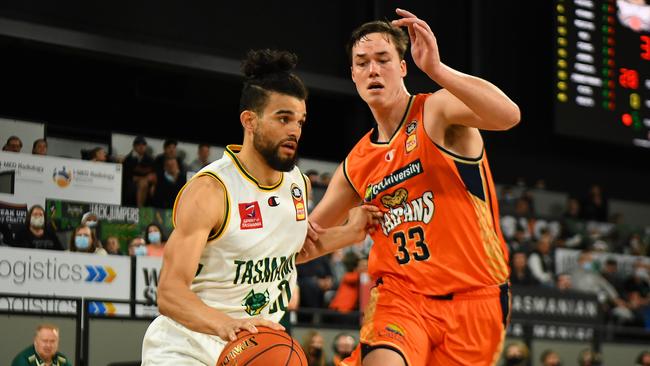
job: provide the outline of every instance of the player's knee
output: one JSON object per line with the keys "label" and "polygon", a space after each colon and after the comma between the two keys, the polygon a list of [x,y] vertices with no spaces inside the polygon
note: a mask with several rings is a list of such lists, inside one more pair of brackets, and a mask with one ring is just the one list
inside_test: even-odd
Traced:
{"label": "player's knee", "polygon": [[377,348],[372,350],[367,354],[363,358],[362,366],[407,366],[402,356],[397,352],[393,350],[385,348]]}

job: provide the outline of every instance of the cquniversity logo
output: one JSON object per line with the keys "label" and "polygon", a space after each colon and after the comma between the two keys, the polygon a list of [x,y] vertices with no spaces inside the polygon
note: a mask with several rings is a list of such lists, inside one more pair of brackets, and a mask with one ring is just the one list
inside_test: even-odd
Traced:
{"label": "cquniversity logo", "polygon": [[85,265],[88,273],[86,279],[85,277],[85,282],[98,282],[111,283],[115,279],[117,275],[113,268],[109,266],[91,265]]}
{"label": "cquniversity logo", "polygon": [[72,172],[67,170],[65,166],[64,165],[61,169],[55,168],[53,174],[53,180],[59,187],[64,188],[70,185],[70,184],[72,180]]}

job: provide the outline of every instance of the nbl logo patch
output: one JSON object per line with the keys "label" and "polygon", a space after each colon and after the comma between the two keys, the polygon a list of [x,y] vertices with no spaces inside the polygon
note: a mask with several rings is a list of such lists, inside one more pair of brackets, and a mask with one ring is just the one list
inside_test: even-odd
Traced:
{"label": "nbl logo patch", "polygon": [[244,230],[251,229],[262,228],[263,224],[260,207],[257,201],[249,203],[239,203],[238,208],[239,206],[240,219],[241,217],[240,229]]}
{"label": "nbl logo patch", "polygon": [[291,193],[296,213],[296,221],[302,221],[306,219],[306,209],[303,197],[302,191],[295,183],[291,185]]}

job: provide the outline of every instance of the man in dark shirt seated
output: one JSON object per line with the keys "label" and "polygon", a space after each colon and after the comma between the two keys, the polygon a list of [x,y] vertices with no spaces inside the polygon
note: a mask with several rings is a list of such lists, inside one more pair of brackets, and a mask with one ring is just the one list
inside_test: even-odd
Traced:
{"label": "man in dark shirt seated", "polygon": [[25,227],[16,232],[15,237],[10,245],[14,247],[55,250],[63,250],[65,249],[54,231],[45,226],[45,211],[41,205],[33,205],[30,209],[27,215]]}

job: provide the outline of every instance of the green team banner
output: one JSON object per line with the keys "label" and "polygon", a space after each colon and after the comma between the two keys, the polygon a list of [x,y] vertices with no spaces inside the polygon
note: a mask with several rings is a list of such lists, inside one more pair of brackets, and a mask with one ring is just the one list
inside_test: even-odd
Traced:
{"label": "green team banner", "polygon": [[137,236],[145,236],[144,232],[147,226],[153,223],[159,225],[163,232],[163,238],[168,237],[172,230],[172,210],[147,207],[129,207],[107,204],[69,201],[54,199],[46,199],[46,208],[49,221],[55,230],[59,232],[70,232],[81,223],[82,217],[88,213],[95,215],[98,221],[97,234],[103,243],[108,236],[115,236],[119,239],[122,249],[126,253],[129,240]]}

